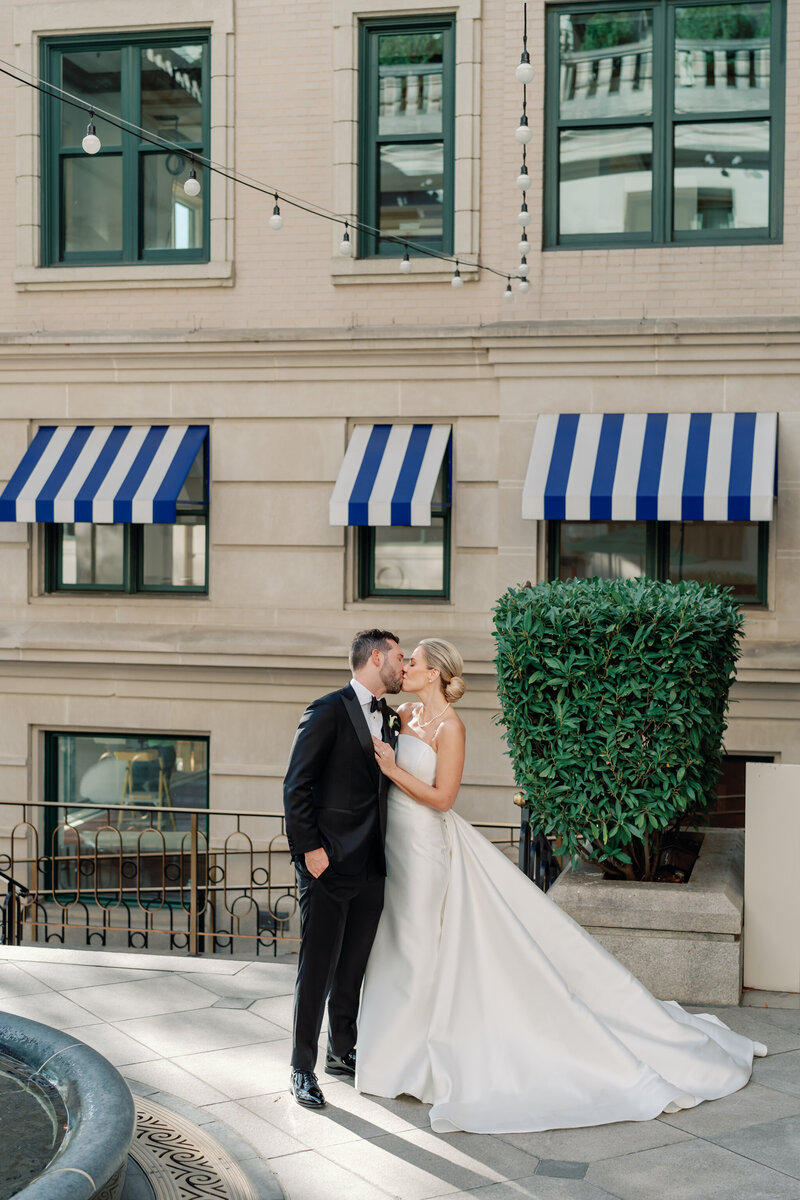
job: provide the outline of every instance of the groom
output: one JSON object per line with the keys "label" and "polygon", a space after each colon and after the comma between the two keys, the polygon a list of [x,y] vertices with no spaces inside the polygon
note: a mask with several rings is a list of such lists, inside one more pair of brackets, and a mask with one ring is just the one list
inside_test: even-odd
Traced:
{"label": "groom", "polygon": [[299,1105],[316,1109],[326,1105],[314,1071],[326,998],[329,1024],[326,1072],[336,1075],[355,1075],[356,1022],[362,981],[383,905],[385,869],[384,850],[387,778],[377,769],[372,736],[394,743],[397,737],[390,725],[391,710],[382,697],[401,691],[404,657],[395,634],[374,628],[357,634],[350,650],[351,681],[347,686],[312,702],[303,715],[293,743],[283,789],[287,836],[297,875],[302,925],[293,1025],[292,1092]]}

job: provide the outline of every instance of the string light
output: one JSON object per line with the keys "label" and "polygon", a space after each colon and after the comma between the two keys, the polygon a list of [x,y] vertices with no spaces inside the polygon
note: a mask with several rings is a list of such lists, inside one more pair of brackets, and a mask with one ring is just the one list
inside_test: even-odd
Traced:
{"label": "string light", "polygon": [[187,195],[191,197],[195,197],[199,195],[201,190],[201,186],[196,173],[194,165],[192,165],[190,169],[188,177],[184,184],[184,190]]}
{"label": "string light", "polygon": [[94,155],[98,153],[101,148],[101,141],[96,132],[96,128],[94,122],[94,110],[91,108],[89,113],[90,119],[87,128],[86,134],[82,140],[82,147],[85,152],[90,155]]}
{"label": "string light", "polygon": [[518,268],[517,274],[522,277],[526,277],[529,273],[530,269],[525,257],[523,256],[520,264]]}
{"label": "string light", "polygon": [[522,191],[526,191],[530,188],[532,181],[528,173],[526,163],[524,160],[520,168],[520,173],[517,179],[517,185]]}
{"label": "string light", "polygon": [[522,236],[517,248],[521,256],[526,257],[530,250],[530,246],[525,229],[523,229]]}
{"label": "string light", "polygon": [[270,228],[276,231],[280,230],[283,225],[283,217],[282,217],[278,201],[279,199],[277,191],[274,196],[275,202],[272,214],[269,219],[269,224]]}
{"label": "string light", "polygon": [[530,61],[530,56],[527,49],[527,3],[523,3],[523,50],[521,55],[520,62],[515,71],[515,75],[517,82],[525,86],[531,83],[534,77],[534,69]]}
{"label": "string light", "polygon": [[520,294],[526,294],[530,289],[530,284],[528,280],[524,278],[519,281],[518,290]]}
{"label": "string light", "polygon": [[456,261],[455,269],[451,281],[451,286],[456,289],[463,287],[463,280],[460,273],[458,265],[458,261]]}
{"label": "string light", "polygon": [[508,302],[513,300],[513,293],[511,285],[511,278],[510,275],[507,279],[507,285],[505,291],[503,295],[503,299]]}
{"label": "string light", "polygon": [[520,124],[515,133],[515,137],[518,142],[522,144],[526,144],[530,142],[533,136],[533,132],[529,125],[527,116],[524,110],[520,120]]}
{"label": "string light", "polygon": [[352,247],[348,227],[348,222],[345,220],[344,227],[344,231],[342,239],[339,246],[339,251],[340,255],[347,257],[351,256],[352,252]]}
{"label": "string light", "polygon": [[[527,86],[534,79],[534,72],[527,46],[527,1],[523,0],[523,46],[519,64],[515,71],[515,77],[522,86],[523,90],[522,113],[519,125],[515,132],[515,139],[522,147],[522,162],[519,175],[516,181],[518,187],[522,192],[522,203],[517,220],[523,231],[518,246],[521,259],[516,277],[519,281],[518,290],[524,295],[529,289],[528,276],[530,269],[526,258],[530,248],[526,230],[532,219],[527,206],[527,192],[532,183],[527,167],[527,145],[532,140],[533,132],[529,124],[527,114]],[[513,300],[510,276],[504,296],[507,301]]]}
{"label": "string light", "polygon": [[[120,131],[152,146],[186,156],[185,146],[124,119],[114,113],[87,105],[86,101],[53,83],[44,81],[34,74],[0,57],[0,74],[41,93],[49,98],[88,114],[90,119],[82,145],[85,153],[93,155],[98,153],[102,145],[94,124],[95,112],[107,124]],[[414,248],[415,254],[456,264],[454,276],[460,278],[458,263],[451,254],[386,233],[362,221],[331,212],[312,202],[280,192],[282,203],[314,216],[345,227],[340,248],[350,241],[349,229],[353,228],[372,238],[379,238],[388,243],[405,246],[399,269],[406,275],[413,270],[408,248]],[[200,164],[205,171],[217,174],[233,183],[246,187],[265,195],[274,195],[275,203],[268,224],[274,230],[282,229],[283,222],[279,204],[279,194],[273,187],[201,154],[191,156],[192,166],[184,185],[186,195],[199,195],[202,189],[194,163]],[[473,270],[509,279],[507,272],[484,262],[476,261],[471,264]],[[530,220],[524,199],[519,224],[528,224]]]}
{"label": "string light", "polygon": [[517,219],[519,224],[524,228],[530,224],[531,218],[527,205],[526,199],[523,198],[522,206]]}

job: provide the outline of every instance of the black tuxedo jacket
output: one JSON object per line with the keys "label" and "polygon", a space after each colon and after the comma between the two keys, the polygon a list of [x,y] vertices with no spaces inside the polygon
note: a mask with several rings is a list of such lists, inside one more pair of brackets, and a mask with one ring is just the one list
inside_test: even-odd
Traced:
{"label": "black tuxedo jacket", "polygon": [[301,859],[306,852],[322,846],[327,852],[335,873],[346,875],[359,874],[370,862],[385,874],[384,848],[388,781],[377,766],[371,734],[355,692],[348,686],[313,701],[303,715],[293,742],[284,785],[284,803],[288,841],[293,859]]}

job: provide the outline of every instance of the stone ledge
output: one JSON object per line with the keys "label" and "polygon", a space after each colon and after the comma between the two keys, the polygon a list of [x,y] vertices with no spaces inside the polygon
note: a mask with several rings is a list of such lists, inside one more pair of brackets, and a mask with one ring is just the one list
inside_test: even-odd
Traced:
{"label": "stone ledge", "polygon": [[563,872],[549,893],[552,899],[580,924],[588,928],[621,928],[635,930],[655,930],[741,936],[743,910],[744,834],[741,830],[708,830],[688,884],[636,883],[604,879],[600,867],[580,862]]}

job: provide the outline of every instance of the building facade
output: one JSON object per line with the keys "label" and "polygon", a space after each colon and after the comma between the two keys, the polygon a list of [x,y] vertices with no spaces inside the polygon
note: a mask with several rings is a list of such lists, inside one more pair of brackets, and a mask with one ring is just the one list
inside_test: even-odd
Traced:
{"label": "building facade", "polygon": [[[49,801],[31,820],[45,846],[70,806],[156,802],[246,812],[279,812],[284,765],[303,704],[347,679],[346,650],[355,629],[377,625],[397,631],[407,652],[426,634],[451,638],[466,656],[468,753],[460,810],[470,819],[513,823],[513,780],[495,717],[491,607],[507,586],[560,574],[647,573],[731,583],[746,606],[748,625],[726,747],[730,756],[800,762],[800,656],[795,591],[800,575],[800,173],[790,151],[800,118],[797,14],[781,0],[726,4],[650,0],[525,6],[534,79],[526,89],[528,191],[518,191],[522,5],[505,0],[258,3],[253,0],[141,0],[134,11],[107,0],[1,1],[2,229],[0,236],[0,690],[0,797],[15,804]],[[641,442],[619,442],[631,417],[663,419],[678,492],[650,479],[650,509],[635,502],[648,483]],[[605,437],[616,438],[605,506],[592,500]],[[574,416],[574,441],[559,474],[554,416]],[[351,253],[341,254],[343,227],[314,214],[317,205],[352,221]],[[736,440],[751,472],[731,506]],[[621,501],[622,464],[634,452],[634,500]],[[528,292],[518,291],[521,229],[527,230]],[[702,458],[701,487],[687,500],[693,449]],[[21,813],[2,810],[4,847]],[[207,163],[236,168],[244,184],[208,170]],[[88,122],[101,146],[82,147]],[[517,223],[523,194],[531,223]]]}

